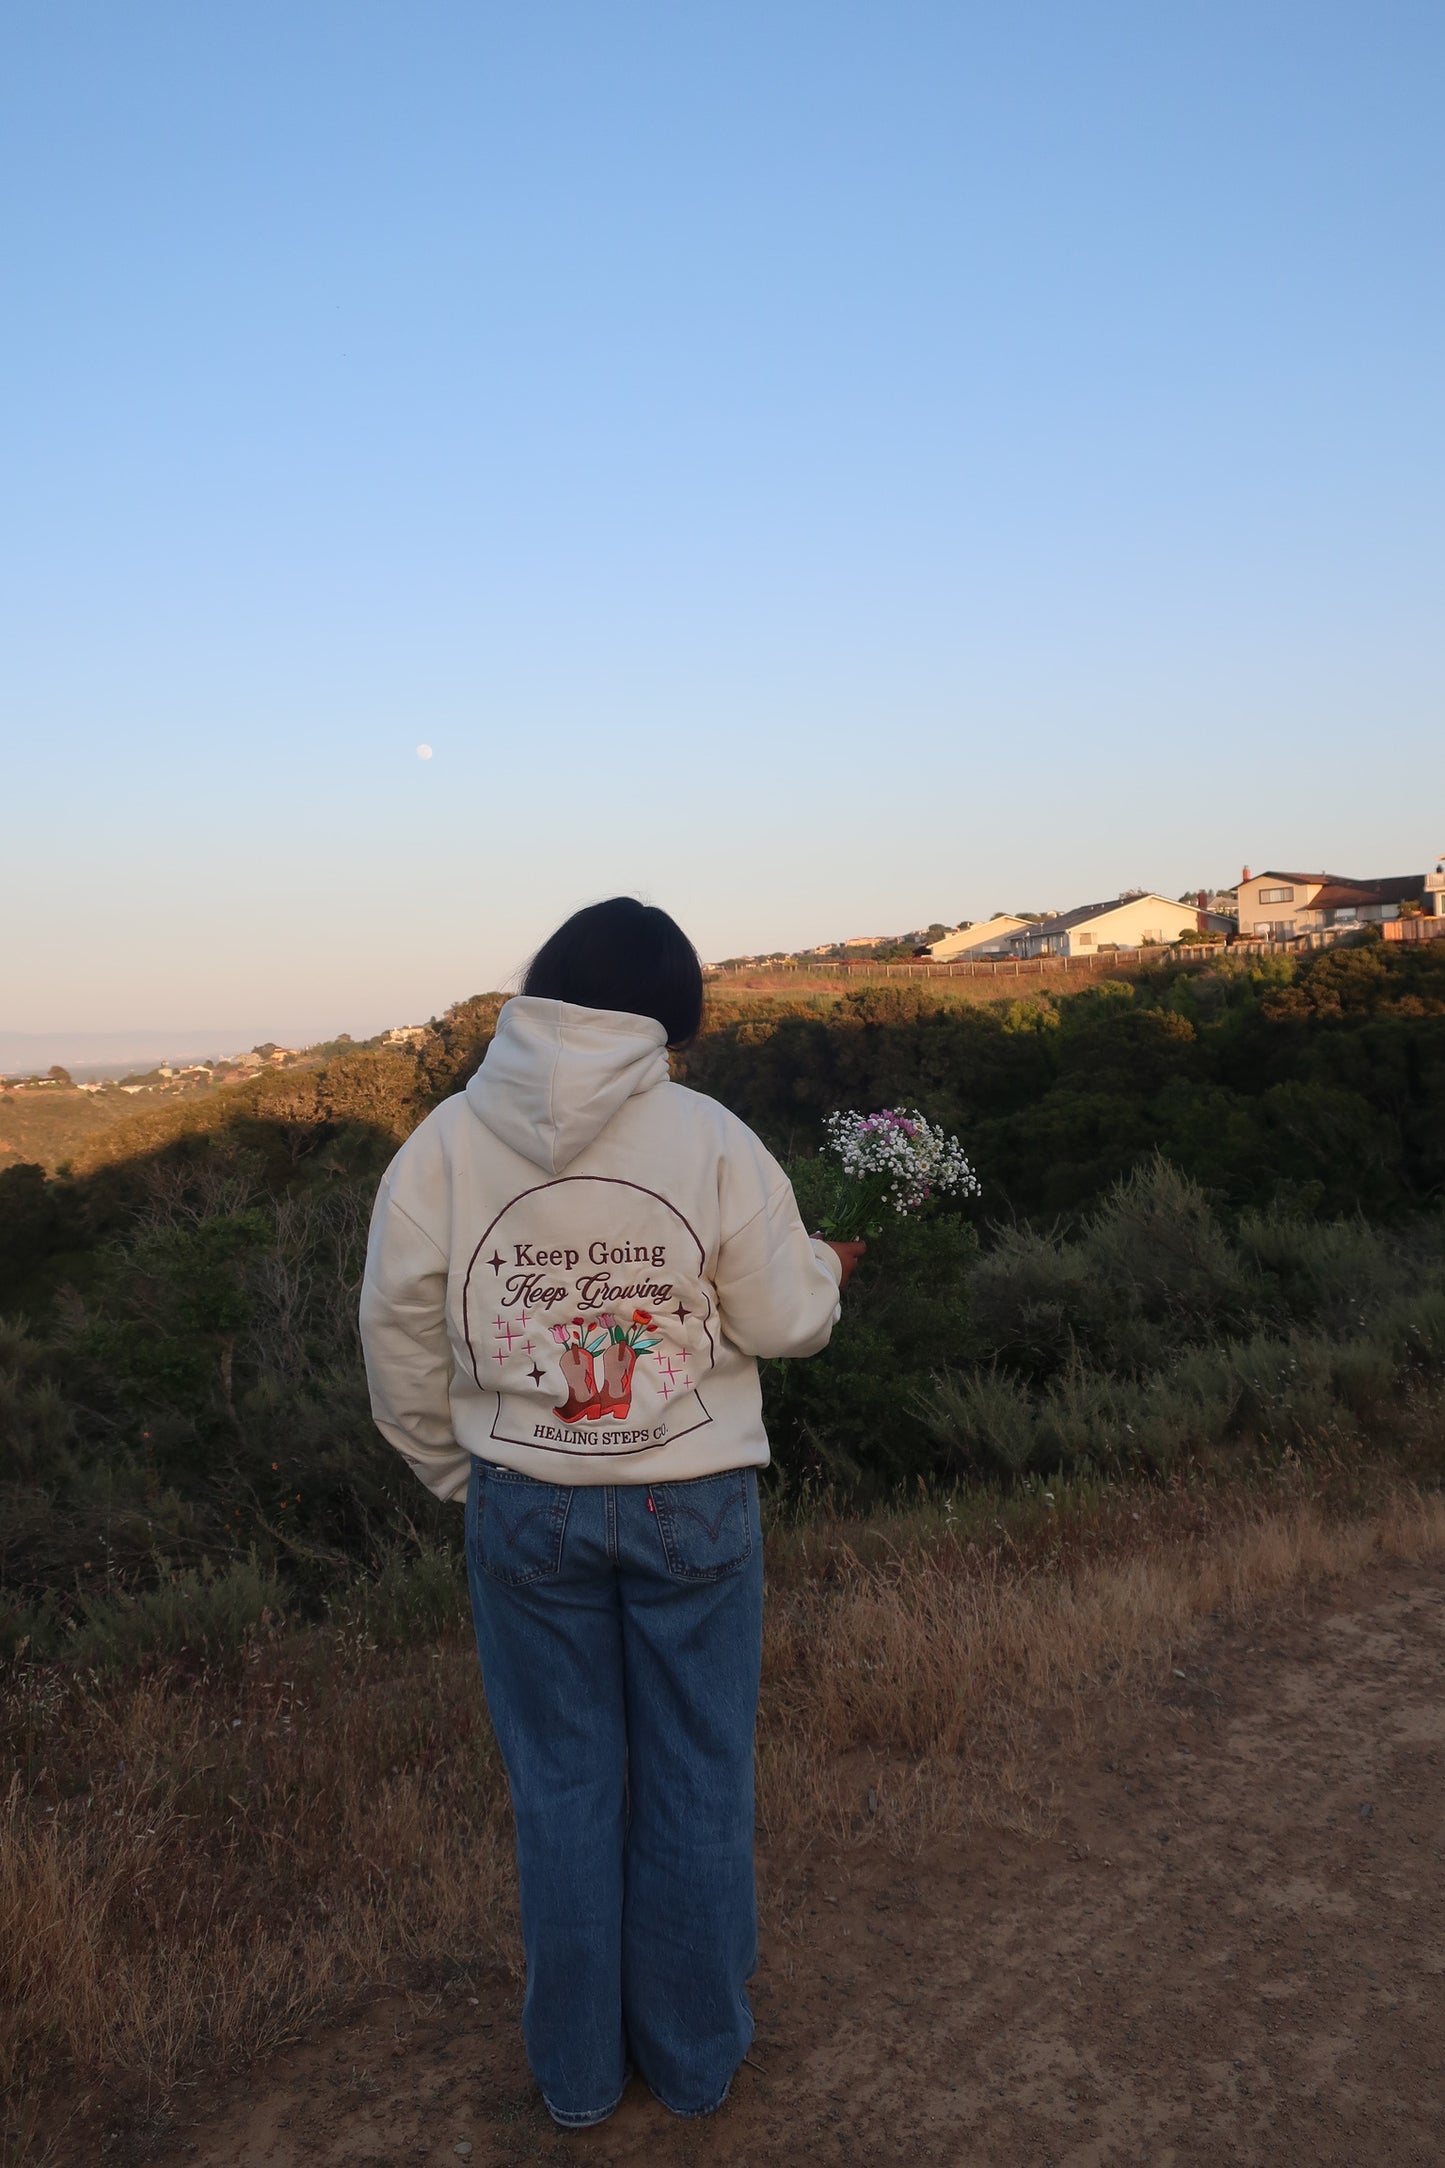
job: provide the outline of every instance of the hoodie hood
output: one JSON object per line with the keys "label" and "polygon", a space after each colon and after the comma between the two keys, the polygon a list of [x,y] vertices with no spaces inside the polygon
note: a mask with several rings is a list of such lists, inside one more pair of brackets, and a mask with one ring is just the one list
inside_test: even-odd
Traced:
{"label": "hoodie hood", "polygon": [[628,1099],[665,1081],[668,1076],[665,1027],[655,1019],[618,1011],[597,1010],[525,995],[512,998],[501,1009],[494,1038],[465,1092],[472,1112],[503,1143],[551,1175],[558,1175],[596,1138]]}

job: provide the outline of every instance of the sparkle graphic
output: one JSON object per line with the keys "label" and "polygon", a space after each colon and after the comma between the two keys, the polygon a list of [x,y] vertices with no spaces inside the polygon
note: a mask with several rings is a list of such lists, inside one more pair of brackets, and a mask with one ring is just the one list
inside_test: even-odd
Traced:
{"label": "sparkle graphic", "polygon": [[534,1362],[529,1374],[535,1383],[540,1386],[544,1379],[545,1375],[544,1371]]}
{"label": "sparkle graphic", "polygon": [[687,1318],[691,1313],[679,1302],[675,1314],[680,1322],[685,1322]]}
{"label": "sparkle graphic", "polygon": [[491,1266],[495,1274],[500,1272],[505,1261],[500,1254],[494,1252],[493,1256],[487,1261]]}

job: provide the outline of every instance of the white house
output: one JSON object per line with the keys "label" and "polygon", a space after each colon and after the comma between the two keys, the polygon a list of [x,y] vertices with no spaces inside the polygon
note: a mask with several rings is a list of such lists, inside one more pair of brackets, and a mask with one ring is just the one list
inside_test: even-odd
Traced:
{"label": "white house", "polygon": [[1002,954],[1009,950],[1013,936],[1030,922],[1001,912],[987,921],[966,924],[935,942],[924,951],[931,960],[941,962]]}
{"label": "white house", "polygon": [[1011,939],[1010,952],[1021,957],[1048,956],[1066,957],[1089,956],[1105,951],[1161,945],[1207,933],[1233,933],[1234,920],[1218,913],[1193,908],[1150,892],[1083,906],[1025,926]]}

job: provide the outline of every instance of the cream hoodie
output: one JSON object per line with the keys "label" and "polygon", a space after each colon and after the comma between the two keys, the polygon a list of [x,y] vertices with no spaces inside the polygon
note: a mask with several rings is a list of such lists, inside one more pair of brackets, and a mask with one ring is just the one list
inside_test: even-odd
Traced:
{"label": "cream hoodie", "polygon": [[663,1026],[650,1018],[519,996],[502,1007],[495,1038],[468,1086],[421,1123],[388,1168],[375,1203],[361,1301],[361,1327],[375,1422],[439,1498],[462,1498],[474,1455],[549,1481],[589,1485],[692,1478],[768,1461],[756,1357],[808,1356],[825,1346],[839,1312],[837,1256],[805,1233],[787,1176],[748,1128],[714,1100],[669,1082]]}

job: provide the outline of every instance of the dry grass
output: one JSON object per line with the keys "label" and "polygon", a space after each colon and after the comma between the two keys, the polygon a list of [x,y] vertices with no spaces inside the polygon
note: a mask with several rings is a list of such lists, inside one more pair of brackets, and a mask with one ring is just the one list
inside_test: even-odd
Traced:
{"label": "dry grass", "polygon": [[1400,1490],[1362,1518],[1328,1516],[1318,1500],[1156,1499],[1143,1508],[1118,1504],[1087,1530],[1062,1528],[1021,1552],[1005,1539],[989,1549],[957,1536],[930,1537],[903,1524],[880,1556],[876,1523],[867,1560],[844,1540],[834,1575],[805,1578],[775,1593],[768,1628],[768,1707],[760,1738],[760,1819],[766,1837],[786,1843],[827,1827],[839,1835],[859,1826],[869,1791],[888,1828],[908,1841],[967,1818],[1032,1823],[1027,1747],[1039,1718],[1080,1713],[1103,1685],[1122,1691],[1148,1682],[1207,1624],[1385,1558],[1445,1558],[1445,1498]]}
{"label": "dry grass", "polygon": [[491,1961],[507,1943],[512,1891],[505,1785],[477,1687],[474,1655],[460,1635],[411,1655],[384,1654],[354,1635],[272,1636],[252,1646],[238,1676],[159,1672],[119,1692],[29,1671],[12,1683],[10,1718],[22,1761],[3,1804],[0,1845],[0,2088],[12,2097],[62,2072],[119,2086],[137,2108],[153,2104],[188,2067],[232,2064],[275,2046],[362,1987],[436,1965]]}
{"label": "dry grass", "polygon": [[[381,1650],[352,1628],[267,1631],[226,1671],[159,1670],[120,1689],[25,1665],[9,1680],[5,1721],[16,1770],[4,1802],[0,1870],[0,2086],[23,2108],[9,2138],[10,2158],[31,2157],[63,2086],[75,2102],[104,2081],[137,2108],[156,2103],[184,2073],[262,2053],[372,1985],[515,1962],[506,1789],[485,1718],[468,1634],[459,1628],[422,1648]],[[814,1522],[774,1532],[759,1767],[761,1829],[776,1851],[869,1826],[867,1788],[882,1802],[874,1825],[907,1842],[946,1818],[1016,1816],[1028,1789],[1028,1731],[1044,1713],[1084,1707],[1103,1682],[1144,1682],[1208,1622],[1383,1558],[1445,1558],[1445,1500],[1398,1489],[1352,1515],[1331,1514],[1304,1479],[1269,1496],[1116,1493],[1056,1510],[1041,1498],[1023,1515],[966,1533],[947,1511]]]}
{"label": "dry grass", "polygon": [[[743,1007],[756,998],[838,998],[863,986],[923,987],[930,1001],[968,1004],[1009,1001],[1043,991],[1070,994],[1106,980],[1134,980],[1159,970],[1187,968],[1178,958],[1124,954],[1115,957],[1075,961],[1071,966],[1054,959],[998,960],[995,966],[983,960],[968,968],[961,960],[951,977],[946,966],[923,967],[918,963],[854,964],[845,971],[811,970],[807,968],[745,967],[706,980],[706,992],[716,1008],[735,998]],[[1196,956],[1188,961],[1204,968],[1214,959]]]}

